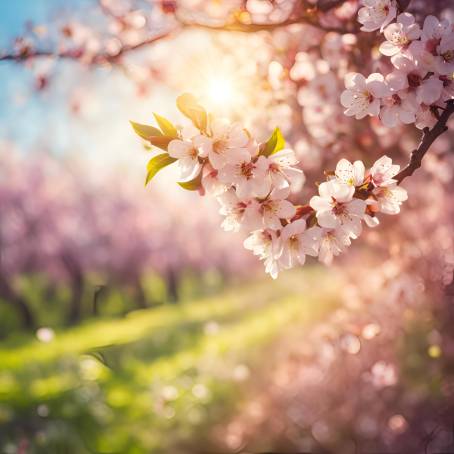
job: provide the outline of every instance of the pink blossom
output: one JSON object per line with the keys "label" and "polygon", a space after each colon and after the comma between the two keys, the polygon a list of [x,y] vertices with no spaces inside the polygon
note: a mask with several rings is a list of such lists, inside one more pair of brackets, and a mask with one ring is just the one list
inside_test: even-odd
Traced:
{"label": "pink blossom", "polygon": [[347,247],[351,245],[351,241],[349,233],[345,229],[341,227],[334,229],[328,229],[317,227],[317,226],[307,230],[306,234],[314,241],[318,252],[319,261],[327,265],[331,264],[334,256],[337,256],[344,252]]}
{"label": "pink blossom", "polygon": [[212,168],[211,164],[206,164],[204,167],[202,179],[201,183],[204,190],[209,194],[213,196],[219,196],[227,190],[230,185],[226,185],[219,180],[219,174],[218,170]]}
{"label": "pink blossom", "polygon": [[335,175],[342,183],[352,186],[360,186],[364,183],[365,169],[364,164],[360,161],[355,161],[352,165],[347,159],[341,159],[336,166]]}
{"label": "pink blossom", "polygon": [[250,250],[264,262],[266,273],[270,274],[273,279],[277,278],[280,269],[277,257],[280,252],[280,240],[274,231],[268,230],[257,230],[252,232],[244,242],[244,247],[249,250]]}
{"label": "pink blossom", "polygon": [[373,190],[373,194],[377,201],[379,211],[386,214],[394,215],[399,213],[401,204],[408,199],[407,191],[403,188],[395,184],[384,187],[379,187]]}
{"label": "pink blossom", "polygon": [[386,187],[392,185],[396,183],[396,180],[392,178],[397,175],[400,169],[399,165],[392,164],[392,159],[387,156],[384,156],[375,162],[370,171],[370,175],[373,182],[375,186],[380,187]]}
{"label": "pink blossom", "polygon": [[298,164],[294,151],[289,149],[284,149],[272,155],[268,158],[268,167],[267,171],[273,185],[276,189],[282,189],[289,186],[295,190],[300,190],[304,183],[305,179],[304,172],[300,169],[293,167]]}
{"label": "pink blossom", "polygon": [[312,237],[311,234],[307,235],[304,234],[306,229],[306,221],[302,219],[286,224],[286,226],[281,230],[280,240],[281,242],[281,248],[278,256],[279,260],[279,264],[282,268],[287,269],[294,267],[298,264],[303,265],[305,262],[305,258],[306,254],[315,256],[317,255],[317,251],[315,247],[315,241]]}
{"label": "pink blossom", "polygon": [[381,31],[397,16],[397,6],[395,0],[363,0],[362,2],[364,6],[358,12],[358,21],[363,25],[360,30],[371,32],[380,29]]}
{"label": "pink blossom", "polygon": [[230,124],[224,121],[216,120],[210,126],[212,137],[202,136],[198,136],[196,143],[202,148],[208,157],[211,164],[215,169],[219,170],[227,164],[236,163],[246,160],[250,153],[247,148],[249,142],[249,138],[243,127],[239,123]]}
{"label": "pink blossom", "polygon": [[387,81],[390,88],[393,92],[405,89],[416,93],[416,100],[418,104],[423,104],[430,105],[434,103],[440,98],[443,88],[443,83],[438,77],[434,76],[426,78],[427,73],[427,69],[412,57],[408,57],[400,54],[392,57],[392,62],[396,69],[391,74],[387,76]]}
{"label": "pink blossom", "polygon": [[242,227],[247,228],[251,225],[253,215],[258,209],[256,200],[243,201],[239,199],[233,189],[229,189],[229,190],[217,197],[218,200],[221,205],[220,214],[226,216],[221,226],[225,231],[231,231],[238,232]]}
{"label": "pink blossom", "polygon": [[171,157],[178,159],[177,161],[180,171],[181,178],[185,180],[193,178],[200,172],[201,164],[199,158],[203,153],[192,140],[185,140],[175,139],[170,142],[168,146],[168,152]]}
{"label": "pink blossom", "polygon": [[355,191],[355,187],[342,183],[337,180],[330,180],[330,181],[320,184],[319,189],[320,196],[313,196],[310,201],[310,206],[316,210],[317,221],[321,227],[330,228],[336,228],[341,226],[354,238],[359,236],[361,232],[361,220],[364,215],[366,206],[365,201],[358,199],[353,199],[353,195]]}
{"label": "pink blossom", "polygon": [[415,122],[416,118],[416,114],[419,108],[419,105],[416,99],[416,95],[408,90],[401,90],[401,91],[394,93],[388,97],[383,99],[379,117],[384,125],[388,127],[394,127],[401,123],[406,124],[411,124]]}
{"label": "pink blossom", "polygon": [[421,30],[418,24],[415,23],[415,19],[413,15],[408,13],[402,13],[397,18],[397,22],[392,24],[388,25],[384,31],[384,35],[387,40],[381,44],[379,50],[383,55],[390,56],[397,54],[408,47],[411,42],[419,38],[421,34]]}
{"label": "pink blossom", "polygon": [[231,184],[235,185],[237,196],[242,200],[254,197],[265,198],[270,191],[271,187],[271,183],[266,177],[268,169],[268,161],[264,156],[260,156],[256,161],[251,160],[251,156],[245,153],[245,159],[236,163],[225,165],[219,172],[219,180],[225,184]]}
{"label": "pink blossom", "polygon": [[289,188],[282,189],[274,189],[269,196],[265,200],[261,201],[259,207],[254,216],[253,221],[254,224],[258,223],[269,229],[278,230],[282,228],[281,218],[287,220],[292,218],[296,213],[296,209],[293,204],[286,199],[289,194]]}
{"label": "pink blossom", "polygon": [[362,75],[358,73],[350,73],[345,78],[345,82],[346,90],[341,93],[341,103],[346,109],[344,113],[348,116],[355,116],[356,119],[361,119],[367,116],[378,116],[380,109],[380,99],[389,95],[389,90],[385,82],[383,75],[376,73],[371,74],[367,79]]}

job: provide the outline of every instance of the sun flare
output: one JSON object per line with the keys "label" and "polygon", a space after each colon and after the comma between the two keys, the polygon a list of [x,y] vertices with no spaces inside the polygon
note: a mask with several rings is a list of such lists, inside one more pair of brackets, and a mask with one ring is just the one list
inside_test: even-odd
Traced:
{"label": "sun flare", "polygon": [[214,104],[219,105],[217,104],[229,105],[233,102],[235,95],[235,91],[233,81],[227,78],[214,78],[208,82],[207,95],[210,101]]}

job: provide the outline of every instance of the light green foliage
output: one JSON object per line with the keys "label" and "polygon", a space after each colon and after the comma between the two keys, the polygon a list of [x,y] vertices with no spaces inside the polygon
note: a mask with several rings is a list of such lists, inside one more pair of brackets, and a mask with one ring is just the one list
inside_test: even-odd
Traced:
{"label": "light green foliage", "polygon": [[162,136],[162,134],[160,130],[152,126],[148,125],[141,124],[131,121],[130,122],[136,134],[140,136],[141,138],[145,140],[149,140],[151,136]]}
{"label": "light green foliage", "polygon": [[166,153],[162,153],[151,158],[147,165],[147,174],[145,184],[146,185],[149,183],[159,170],[175,162],[177,159],[173,158]]}
{"label": "light green foliage", "polygon": [[[263,280],[253,285],[239,286],[217,297],[131,313],[123,319],[98,321],[57,333],[54,340],[45,345],[31,338],[18,343],[6,342],[0,349],[0,450],[24,429],[32,445],[32,453],[68,452],[82,454],[89,452],[152,453],[175,452],[174,444],[182,442],[201,443],[212,424],[223,420],[243,396],[242,387],[234,378],[235,368],[249,366],[251,380],[269,367],[263,359],[271,343],[293,326],[302,329],[332,308],[335,299],[327,289],[334,291],[333,285],[323,286],[319,271],[307,269],[302,273],[288,273],[278,281]],[[315,279],[320,283],[317,289],[310,288]]]}
{"label": "light green foliage", "polygon": [[281,150],[285,148],[285,140],[279,128],[276,127],[273,132],[271,136],[265,144],[263,151],[262,150],[260,154],[267,157],[271,155],[276,153]]}
{"label": "light green foliage", "polygon": [[164,135],[173,138],[177,138],[178,136],[178,132],[176,128],[170,121],[163,117],[155,113],[153,114],[161,130]]}

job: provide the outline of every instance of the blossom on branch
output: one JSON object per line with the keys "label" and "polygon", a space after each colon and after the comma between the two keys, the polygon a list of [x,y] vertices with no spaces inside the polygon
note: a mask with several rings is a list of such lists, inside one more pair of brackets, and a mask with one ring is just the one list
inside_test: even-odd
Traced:
{"label": "blossom on branch", "polygon": [[358,11],[358,20],[362,25],[361,30],[371,32],[379,29],[382,30],[397,16],[397,4],[396,0],[363,0],[362,2],[364,6]]}
{"label": "blossom on branch", "polygon": [[[156,116],[162,131],[154,127],[132,123],[138,135],[168,152],[154,157],[149,161],[147,182],[162,168],[176,161],[182,170],[182,176],[193,176],[192,180],[178,183],[185,189],[215,195],[221,207],[219,212],[224,218],[221,225],[224,230],[249,233],[243,244],[263,261],[266,271],[275,279],[279,272],[305,263],[307,255],[317,257],[324,263],[329,264],[351,244],[351,240],[360,237],[363,220],[370,228],[379,224],[376,213],[397,214],[403,201],[407,199],[407,192],[397,184],[396,176],[400,169],[389,157],[383,155],[368,171],[362,161],[351,162],[345,159],[340,159],[334,172],[328,172],[327,181],[318,185],[319,194],[312,197],[308,205],[295,205],[289,200],[292,190],[304,183],[304,175],[292,150],[285,147],[285,141],[279,129],[275,129],[268,141],[260,144],[239,124],[220,121],[207,114],[192,96],[185,94],[177,100],[178,107],[192,122],[195,128],[179,130],[164,118]],[[367,81],[360,75],[356,75],[354,87],[384,93],[388,89],[382,77],[371,76]],[[178,136],[169,140],[168,133]]]}

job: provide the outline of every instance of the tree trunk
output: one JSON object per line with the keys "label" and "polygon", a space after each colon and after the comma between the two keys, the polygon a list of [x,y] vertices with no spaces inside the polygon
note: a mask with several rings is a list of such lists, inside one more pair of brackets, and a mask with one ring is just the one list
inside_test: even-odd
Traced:
{"label": "tree trunk", "polygon": [[32,330],[36,327],[36,323],[35,318],[25,299],[21,296],[17,294],[8,281],[4,276],[0,276],[0,295],[6,302],[11,304],[20,318],[23,328],[28,330]]}
{"label": "tree trunk", "polygon": [[76,272],[72,279],[72,286],[71,284],[72,292],[70,302],[69,311],[67,320],[69,325],[73,325],[77,323],[81,320],[82,312],[82,299],[83,295],[84,283],[82,273]]}
{"label": "tree trunk", "polygon": [[149,307],[149,304],[142,284],[138,278],[134,286],[133,295],[134,301],[138,309],[144,309]]}
{"label": "tree trunk", "polygon": [[173,303],[177,303],[179,298],[178,284],[179,284],[178,274],[174,269],[170,269],[167,274],[167,290],[169,302]]}
{"label": "tree trunk", "polygon": [[64,253],[62,256],[62,260],[68,272],[71,284],[71,288],[72,292],[69,304],[69,309],[67,317],[67,322],[69,325],[73,325],[80,321],[82,314],[82,301],[84,286],[84,279],[82,267],[79,262],[75,259],[71,253]]}
{"label": "tree trunk", "polygon": [[93,296],[92,315],[94,316],[98,316],[99,314],[99,309],[101,301],[105,296],[108,291],[108,287],[105,285],[99,285],[95,287],[95,288]]}

